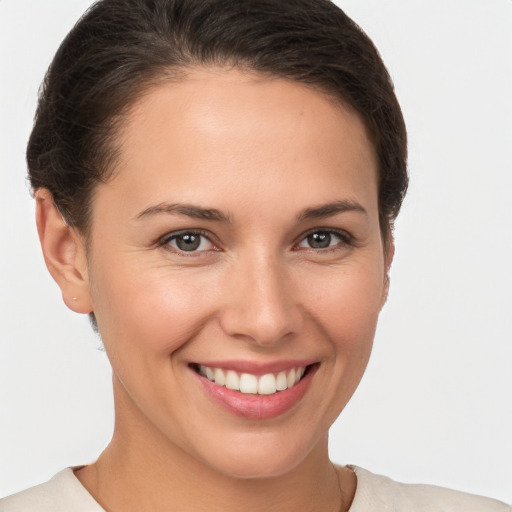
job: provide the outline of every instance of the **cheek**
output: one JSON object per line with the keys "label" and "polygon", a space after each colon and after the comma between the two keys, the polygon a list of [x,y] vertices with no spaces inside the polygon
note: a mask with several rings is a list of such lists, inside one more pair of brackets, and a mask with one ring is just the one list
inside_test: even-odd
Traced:
{"label": "cheek", "polygon": [[334,421],[355,391],[364,373],[371,353],[375,331],[380,310],[383,287],[383,275],[378,266],[357,266],[340,269],[324,282],[323,293],[317,293],[313,313],[316,323],[320,328],[329,344],[330,356],[326,362],[326,370],[331,377],[325,391],[327,396],[331,397],[329,401],[330,421]]}
{"label": "cheek", "polygon": [[126,349],[130,345],[135,350],[166,356],[178,349],[199,331],[205,320],[213,311],[215,299],[209,291],[215,287],[208,276],[191,276],[185,272],[170,272],[167,267],[145,269],[133,264],[118,264],[113,272],[108,270],[108,264],[95,269],[93,276],[92,294],[95,313],[105,346],[108,351],[109,345],[122,343]]}
{"label": "cheek", "polygon": [[371,344],[381,306],[384,289],[384,281],[383,274],[379,266],[349,267],[335,271],[317,284],[311,296],[311,306],[318,321],[334,343],[355,349],[362,344]]}

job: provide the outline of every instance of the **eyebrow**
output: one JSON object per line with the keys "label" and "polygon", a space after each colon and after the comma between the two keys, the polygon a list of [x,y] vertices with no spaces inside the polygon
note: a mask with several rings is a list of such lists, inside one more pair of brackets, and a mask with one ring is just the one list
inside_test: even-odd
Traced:
{"label": "eyebrow", "polygon": [[[233,220],[229,216],[215,208],[204,208],[196,205],[176,203],[163,203],[152,206],[145,209],[135,216],[136,220],[156,215],[165,214],[175,214],[182,215],[197,219],[229,223]],[[308,208],[299,213],[297,217],[297,222],[326,218],[345,212],[358,212],[363,214],[367,217],[368,213],[359,203],[349,200],[339,200],[333,202],[324,204],[314,207]]]}
{"label": "eyebrow", "polygon": [[212,208],[204,208],[196,205],[173,203],[160,203],[160,204],[148,207],[136,215],[135,219],[140,219],[151,216],[162,214],[177,214],[186,216],[197,219],[221,222],[231,222],[230,217],[219,210]]}
{"label": "eyebrow", "polygon": [[340,213],[349,212],[357,212],[361,213],[366,217],[368,217],[368,213],[363,206],[356,202],[351,200],[340,200],[306,209],[298,215],[297,220],[300,222],[331,217]]}

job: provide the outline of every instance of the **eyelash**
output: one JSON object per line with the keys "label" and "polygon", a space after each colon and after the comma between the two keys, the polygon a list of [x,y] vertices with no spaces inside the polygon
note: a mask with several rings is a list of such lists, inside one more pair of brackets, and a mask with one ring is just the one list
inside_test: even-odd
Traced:
{"label": "eyelash", "polygon": [[[185,256],[197,256],[205,252],[214,251],[220,251],[211,239],[212,235],[206,231],[193,229],[174,232],[166,235],[157,242],[157,245],[175,253]],[[296,248],[299,244],[303,242],[309,237],[316,234],[326,234],[330,236],[336,236],[340,241],[334,245],[323,248],[303,247],[303,249],[321,253],[329,253],[343,248],[355,246],[355,242],[352,236],[344,230],[338,230],[330,228],[318,228],[308,231],[302,235],[298,242],[294,244],[294,251],[302,250],[302,247]],[[189,251],[170,246],[171,241],[187,236],[198,236],[206,239],[214,247],[211,249],[207,249],[199,251],[195,250]]]}
{"label": "eyelash", "polygon": [[347,232],[343,230],[339,230],[330,228],[316,228],[302,235],[299,241],[299,244],[305,241],[309,237],[316,234],[325,234],[339,238],[339,242],[334,245],[323,248],[303,247],[307,250],[323,253],[328,253],[339,250],[342,248],[352,247],[355,246],[355,241],[353,237]]}
{"label": "eyelash", "polygon": [[[194,229],[190,230],[184,230],[176,232],[171,233],[165,236],[158,241],[157,245],[166,249],[172,252],[185,256],[196,256],[204,252],[211,251],[211,250],[218,251],[213,241],[211,240],[212,236],[210,233],[201,230]],[[179,249],[179,247],[173,247],[169,244],[174,240],[187,236],[193,236],[200,237],[206,239],[214,248],[200,251],[192,250],[194,251],[188,251]]]}

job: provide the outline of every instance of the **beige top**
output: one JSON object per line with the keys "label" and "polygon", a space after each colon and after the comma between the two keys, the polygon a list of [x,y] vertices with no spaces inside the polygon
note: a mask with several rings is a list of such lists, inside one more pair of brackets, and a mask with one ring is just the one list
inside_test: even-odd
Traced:
{"label": "beige top", "polygon": [[[512,512],[512,507],[495,500],[434,486],[398,483],[386,477],[374,474],[356,466],[350,466],[357,474],[357,488],[353,503],[349,512]],[[57,474],[48,482],[0,500],[0,512],[105,512],[76,478],[71,468],[67,468]]]}

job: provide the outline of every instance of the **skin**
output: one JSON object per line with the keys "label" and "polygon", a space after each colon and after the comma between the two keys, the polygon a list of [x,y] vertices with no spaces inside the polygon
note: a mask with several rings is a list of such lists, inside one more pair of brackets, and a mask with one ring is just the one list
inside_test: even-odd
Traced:
{"label": "skin", "polygon": [[[230,70],[192,70],[184,80],[152,88],[134,107],[120,132],[121,152],[114,178],[95,190],[88,248],[79,233],[64,224],[47,190],[36,192],[38,226],[47,265],[60,287],[66,304],[79,313],[94,311],[112,368],[116,414],[114,439],[96,463],[77,471],[77,477],[107,511],[198,510],[339,511],[348,509],[355,490],[355,476],[348,468],[333,468],[327,453],[328,430],[359,384],[370,354],[377,319],[387,293],[387,273],[392,257],[392,246],[383,247],[378,217],[376,155],[358,115],[319,92],[301,84]],[[279,417],[256,421],[235,415],[213,402],[203,391],[189,363],[223,359],[265,362],[299,358],[320,363],[301,402]],[[164,204],[182,203],[220,211],[228,220],[197,219],[177,212],[147,213],[150,208]],[[206,233],[199,251],[184,253],[164,237],[177,231],[199,229]],[[359,208],[304,219],[305,210],[343,201]],[[311,248],[306,235],[334,230],[329,248]]]}

